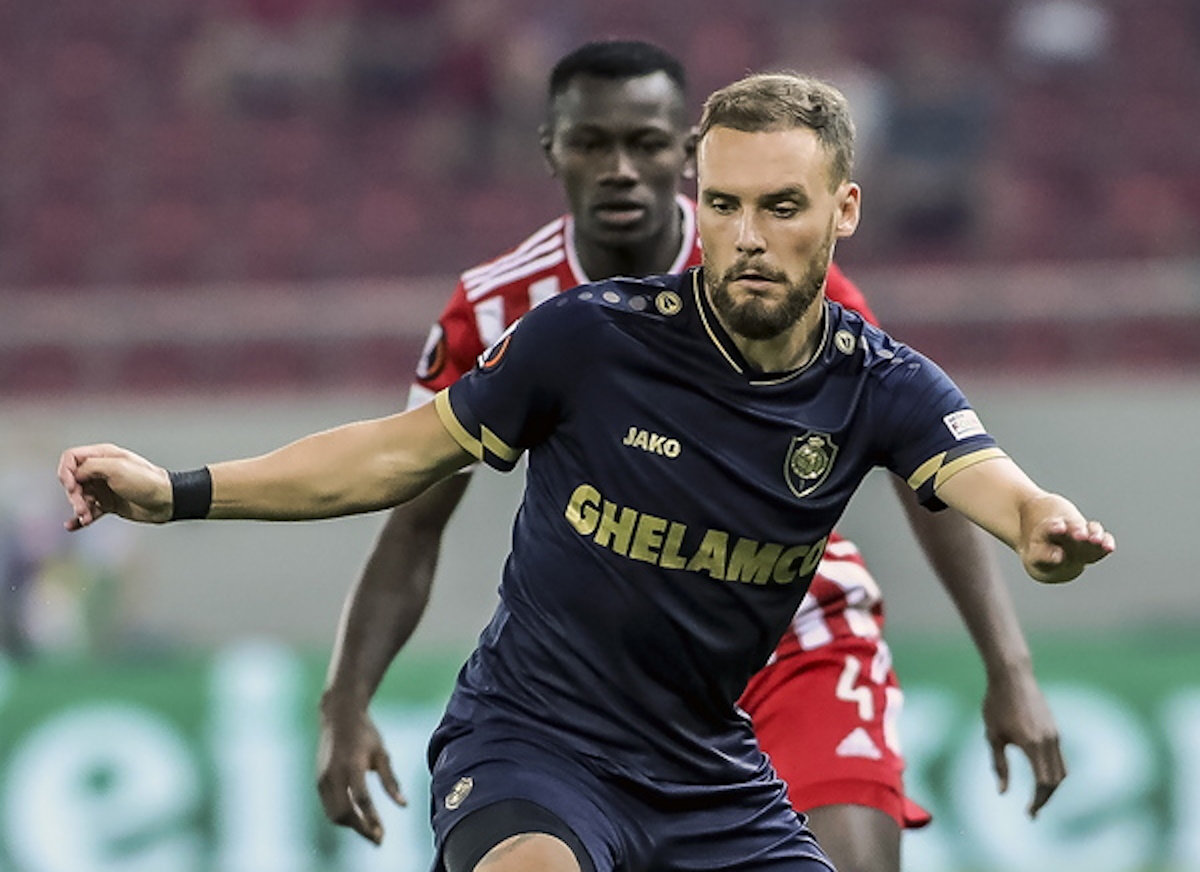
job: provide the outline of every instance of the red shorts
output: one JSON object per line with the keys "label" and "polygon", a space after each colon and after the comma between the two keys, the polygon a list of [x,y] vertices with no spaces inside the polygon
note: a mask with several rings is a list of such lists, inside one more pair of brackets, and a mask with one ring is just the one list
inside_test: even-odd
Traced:
{"label": "red shorts", "polygon": [[752,679],[739,703],[751,717],[761,746],[770,757],[779,776],[788,784],[790,800],[797,810],[806,811],[821,806],[847,804],[878,808],[909,829],[929,824],[932,815],[904,795],[902,776],[904,764],[896,734],[896,724],[903,701],[886,643],[879,639],[840,637],[816,649],[795,653],[768,665]]}

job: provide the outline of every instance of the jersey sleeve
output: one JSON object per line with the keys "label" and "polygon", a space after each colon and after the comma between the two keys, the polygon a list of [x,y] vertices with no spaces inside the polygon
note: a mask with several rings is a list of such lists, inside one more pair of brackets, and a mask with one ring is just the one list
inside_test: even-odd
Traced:
{"label": "jersey sleeve", "polygon": [[436,408],[443,424],[460,445],[477,459],[500,471],[511,471],[522,453],[546,439],[563,416],[572,376],[575,372],[587,319],[578,312],[568,316],[564,305],[545,305],[535,309],[509,327],[495,343],[481,355],[474,368],[435,397]]}
{"label": "jersey sleeve", "polygon": [[866,321],[875,326],[879,326],[878,320],[860,289],[849,279],[836,263],[831,263],[827,276],[826,289],[826,294],[829,299],[840,304],[845,308],[859,313]]}
{"label": "jersey sleeve", "polygon": [[884,452],[888,468],[905,480],[926,507],[935,510],[945,507],[936,495],[939,487],[956,473],[976,463],[1003,455],[995,440],[986,430],[965,396],[953,381],[932,361],[901,345],[893,364],[878,382],[885,394],[884,412],[877,424],[877,432],[887,434]]}
{"label": "jersey sleeve", "polygon": [[484,348],[464,284],[461,278],[437,322],[431,327],[419,360],[407,403],[409,410],[427,402],[439,391],[454,383],[473,367]]}

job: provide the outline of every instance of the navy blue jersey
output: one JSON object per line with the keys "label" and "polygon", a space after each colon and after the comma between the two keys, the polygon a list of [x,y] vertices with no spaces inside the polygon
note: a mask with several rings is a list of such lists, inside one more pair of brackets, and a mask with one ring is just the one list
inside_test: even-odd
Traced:
{"label": "navy blue jersey", "polygon": [[792,373],[766,374],[752,370],[718,323],[707,301],[700,271],[582,285],[535,308],[481,357],[475,369],[435,398],[441,419],[462,446],[493,467],[507,471],[528,451],[526,487],[501,585],[501,604],[460,676],[439,735],[453,734],[455,723],[492,718],[517,722],[607,769],[630,777],[691,783],[738,780],[765,765],[748,725],[734,704],[751,675],[765,663],[804,594],[829,534],[866,472],[879,464],[904,477],[927,504],[936,503],[934,485],[958,469],[1000,453],[957,388],[935,364],[836,304],[826,303],[822,344],[810,364]]}

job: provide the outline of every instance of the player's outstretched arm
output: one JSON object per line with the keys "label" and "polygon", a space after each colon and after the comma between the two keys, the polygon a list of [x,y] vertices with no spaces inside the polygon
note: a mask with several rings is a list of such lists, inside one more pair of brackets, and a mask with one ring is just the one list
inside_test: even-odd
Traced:
{"label": "player's outstretched arm", "polygon": [[[211,504],[205,517],[268,520],[304,520],[342,516],[381,509],[404,502],[473,460],[445,429],[431,404],[399,415],[355,423],[314,434],[258,457],[211,465]],[[74,515],[67,529],[80,529],[107,512],[147,524],[170,521],[174,505],[171,481],[166,470],[129,451],[112,445],[89,445],[69,449],[61,455],[58,473]]]}
{"label": "player's outstretched arm", "polygon": [[1001,793],[1007,790],[1009,774],[1005,750],[1009,744],[1019,747],[1030,763],[1036,785],[1027,811],[1035,817],[1067,775],[1058,729],[1049,706],[1034,676],[1031,653],[1022,631],[1007,586],[999,570],[990,537],[955,510],[932,513],[921,508],[910,488],[900,478],[893,479],[914,531],[931,566],[959,612],[984,663],[987,683],[983,706],[983,720]]}
{"label": "player's outstretched arm", "polygon": [[360,577],[345,601],[321,703],[318,748],[318,791],[325,814],[333,822],[352,829],[377,844],[383,840],[384,829],[366,786],[367,772],[376,772],[387,794],[399,805],[407,805],[379,733],[368,712],[368,705],[392,660],[415,631],[429,599],[443,532],[470,479],[462,473],[437,484],[412,501],[393,509],[381,531]]}
{"label": "player's outstretched arm", "polygon": [[1063,583],[1078,577],[1087,565],[1102,559],[1115,549],[1115,539],[1100,522],[1088,519],[1065,497],[1042,490],[1008,457],[995,457],[975,464],[960,471],[939,486],[937,496],[1015,550],[1027,573],[1041,583]]}

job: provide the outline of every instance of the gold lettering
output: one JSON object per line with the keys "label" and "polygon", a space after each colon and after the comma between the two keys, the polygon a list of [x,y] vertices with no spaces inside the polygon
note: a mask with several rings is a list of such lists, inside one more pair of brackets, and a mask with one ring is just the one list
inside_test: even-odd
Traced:
{"label": "gold lettering", "polygon": [[687,566],[687,560],[680,555],[679,551],[686,533],[686,525],[672,521],[668,529],[665,542],[662,549],[659,565],[665,568],[674,569],[681,569]]}
{"label": "gold lettering", "polygon": [[575,489],[568,503],[565,513],[565,517],[574,529],[583,536],[590,535],[596,528],[599,517],[597,508],[601,500],[601,495],[595,487],[587,484],[581,484]]}
{"label": "gold lettering", "polygon": [[706,571],[714,578],[718,580],[724,580],[726,576],[726,559],[729,533],[710,529],[706,533],[695,554],[688,563],[687,567],[688,571]]}
{"label": "gold lettering", "polygon": [[635,447],[647,450],[649,446],[649,438],[645,430],[640,430],[637,434],[632,444]]}
{"label": "gold lettering", "polygon": [[621,444],[632,445],[635,437],[638,431],[636,427],[631,426],[628,431]]}
{"label": "gold lettering", "polygon": [[668,527],[666,519],[643,513],[638,520],[629,557],[636,560],[647,562],[652,564],[657,563],[659,552],[663,542],[663,531]]}
{"label": "gold lettering", "polygon": [[772,572],[783,549],[782,545],[771,543],[762,545],[754,540],[739,538],[730,556],[728,571],[728,579],[732,581],[753,582],[760,585],[768,583],[771,579]]}
{"label": "gold lettering", "polygon": [[809,552],[804,562],[799,569],[799,573],[802,577],[810,574],[814,572],[823,554],[827,541],[827,536],[810,546]]}
{"label": "gold lettering", "polygon": [[602,547],[606,547],[623,556],[627,553],[632,535],[639,513],[634,509],[627,507],[619,507],[605,499],[602,509],[602,515],[594,537],[596,543]]}
{"label": "gold lettering", "polygon": [[[762,585],[769,583],[788,584],[813,573],[824,552],[827,537],[812,545],[785,546],[777,543],[764,543],[751,539],[737,538],[730,552],[731,534],[725,531],[708,529],[690,559],[681,553],[688,530],[687,525],[606,501],[596,487],[585,483],[577,486],[568,501],[564,514],[567,521],[580,535],[592,537],[597,545],[629,558],[665,568],[707,573],[714,579]],[[631,428],[626,441],[649,441],[645,431]]]}
{"label": "gold lettering", "polygon": [[[772,577],[777,583],[783,584],[792,582],[798,577],[805,577],[811,574],[816,568],[823,554],[827,541],[826,537],[811,546],[795,546],[786,550],[780,557],[776,564]],[[799,566],[793,565],[803,558]]]}
{"label": "gold lettering", "polygon": [[775,565],[772,575],[772,580],[780,584],[787,584],[795,581],[798,575],[798,570],[794,564],[809,552],[809,546],[801,545],[789,548],[780,556]]}

